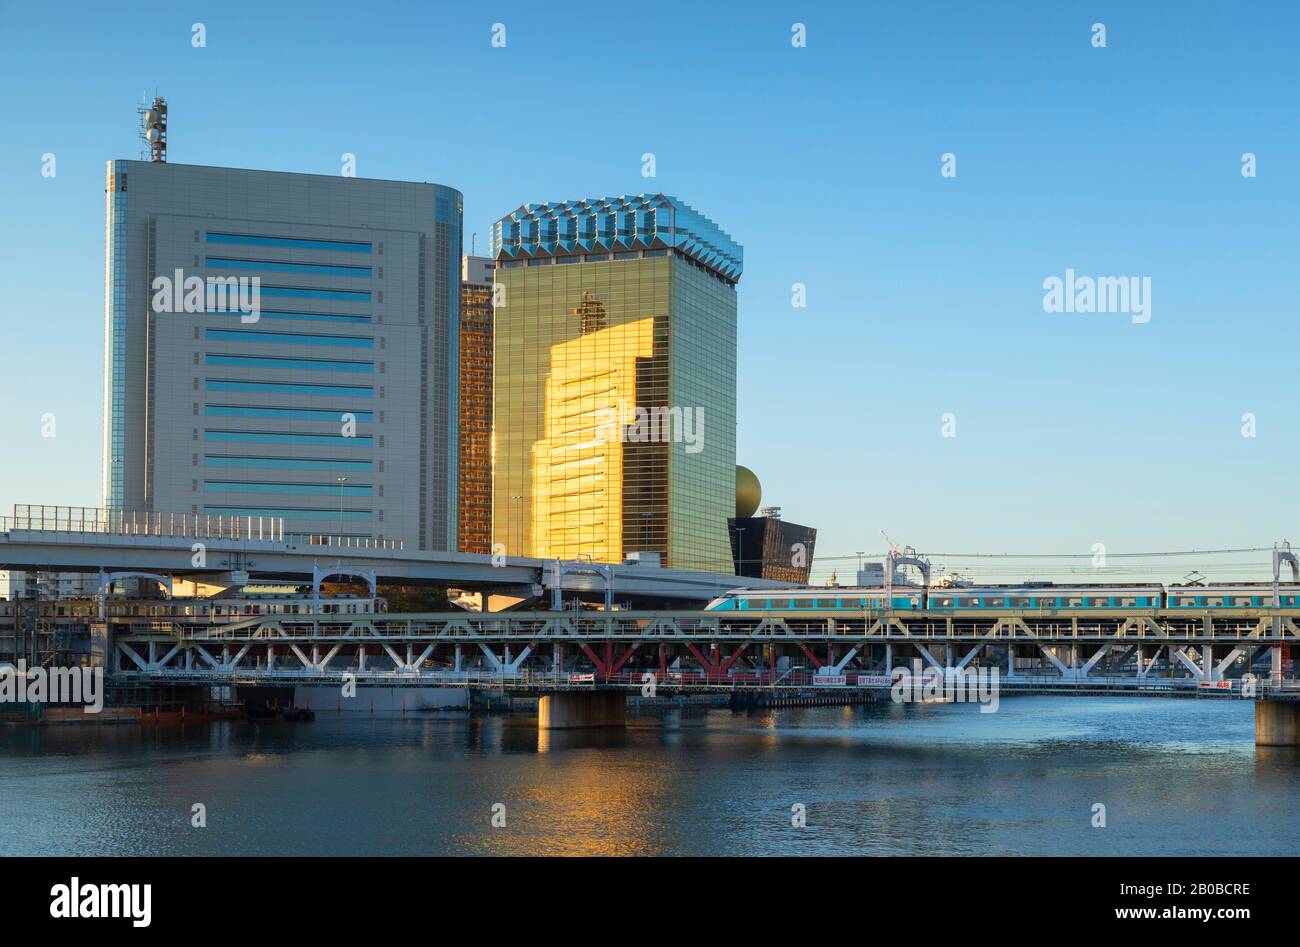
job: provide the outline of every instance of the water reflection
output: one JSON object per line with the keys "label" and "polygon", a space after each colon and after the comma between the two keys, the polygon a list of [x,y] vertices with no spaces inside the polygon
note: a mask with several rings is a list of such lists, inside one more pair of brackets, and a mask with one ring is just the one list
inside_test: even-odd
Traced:
{"label": "water reflection", "polygon": [[[1251,707],[1239,702],[1014,697],[986,716],[973,705],[794,708],[746,713],[682,710],[630,716],[627,730],[537,731],[535,717],[446,715],[328,716],[303,724],[231,721],[170,727],[0,729],[0,852],[7,854],[723,854],[1060,853],[1099,854],[1293,853],[1300,850],[1300,748],[1254,747]],[[208,829],[191,829],[188,816],[195,801],[208,807]],[[1107,804],[1108,828],[1091,827],[1091,805]],[[794,805],[805,806],[807,825],[791,825]],[[496,803],[504,805],[505,827],[491,824]]]}

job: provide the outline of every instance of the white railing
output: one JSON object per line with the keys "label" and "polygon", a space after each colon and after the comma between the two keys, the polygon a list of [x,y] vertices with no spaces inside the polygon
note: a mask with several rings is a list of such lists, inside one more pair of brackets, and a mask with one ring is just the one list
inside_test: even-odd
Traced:
{"label": "white railing", "polygon": [[405,547],[402,540],[343,535],[284,533],[284,519],[279,517],[149,511],[138,511],[70,506],[15,504],[12,516],[0,516],[0,532],[27,531],[201,540],[229,540],[267,542],[291,545],[318,545],[336,548],[401,550]]}
{"label": "white railing", "polygon": [[15,504],[12,517],[0,517],[0,532],[26,531],[194,539],[227,539],[284,542],[283,519],[274,517],[221,515],[152,511],[131,511],[108,508]]}

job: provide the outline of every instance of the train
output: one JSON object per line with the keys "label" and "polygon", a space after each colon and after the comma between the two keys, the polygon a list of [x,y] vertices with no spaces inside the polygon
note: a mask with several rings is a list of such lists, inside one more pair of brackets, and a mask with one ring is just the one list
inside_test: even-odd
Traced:
{"label": "train", "polygon": [[[988,610],[1017,610],[1040,611],[1097,609],[1109,612],[1225,608],[1257,609],[1273,607],[1273,584],[1265,583],[1173,585],[1147,584],[1115,586],[1087,584],[1060,586],[1045,582],[1016,585],[937,587],[895,586],[888,592],[882,587],[798,587],[767,589],[736,588],[708,602],[707,611],[730,611],[734,610],[852,612],[888,610],[967,614]],[[1283,583],[1278,585],[1280,608],[1300,607],[1300,583]]]}
{"label": "train", "polygon": [[[245,620],[252,617],[310,615],[313,611],[313,600],[310,586],[263,586],[231,590],[212,596],[143,599],[111,596],[105,600],[106,615],[115,618],[138,618],[152,621],[203,622],[218,624]],[[322,614],[363,615],[387,612],[387,601],[382,597],[341,594],[320,597],[320,610]],[[98,602],[89,598],[67,598],[53,601],[50,606],[55,617],[92,617],[98,613]]]}

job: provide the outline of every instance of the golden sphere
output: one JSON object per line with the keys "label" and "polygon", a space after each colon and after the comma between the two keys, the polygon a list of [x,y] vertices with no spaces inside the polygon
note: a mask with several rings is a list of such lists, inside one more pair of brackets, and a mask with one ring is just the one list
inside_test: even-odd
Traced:
{"label": "golden sphere", "polygon": [[736,470],[736,517],[740,519],[752,517],[758,508],[761,500],[761,485],[755,474],[749,469],[743,466],[737,465]]}

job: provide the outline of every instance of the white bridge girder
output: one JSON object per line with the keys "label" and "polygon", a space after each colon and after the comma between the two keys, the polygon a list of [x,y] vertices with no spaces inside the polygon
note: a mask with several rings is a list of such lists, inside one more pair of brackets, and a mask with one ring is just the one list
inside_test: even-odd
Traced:
{"label": "white bridge girder", "polygon": [[[266,680],[336,679],[347,671],[360,678],[422,680],[520,680],[539,673],[562,674],[558,651],[536,647],[549,640],[573,661],[615,645],[619,654],[637,642],[668,649],[669,665],[683,660],[688,644],[714,658],[746,647],[726,665],[736,672],[763,672],[771,655],[826,650],[824,668],[837,675],[886,672],[915,658],[930,668],[962,670],[974,665],[1002,667],[1008,684],[1106,686],[1127,680],[1140,687],[1194,686],[1225,681],[1243,658],[1248,659],[1243,671],[1254,669],[1257,657],[1284,642],[1300,643],[1296,608],[1269,613],[1106,615],[1000,613],[979,621],[916,612],[849,615],[675,613],[667,612],[464,614],[250,616],[217,626],[113,627],[114,672],[126,680]],[[1279,638],[1271,632],[1276,617]]]}

